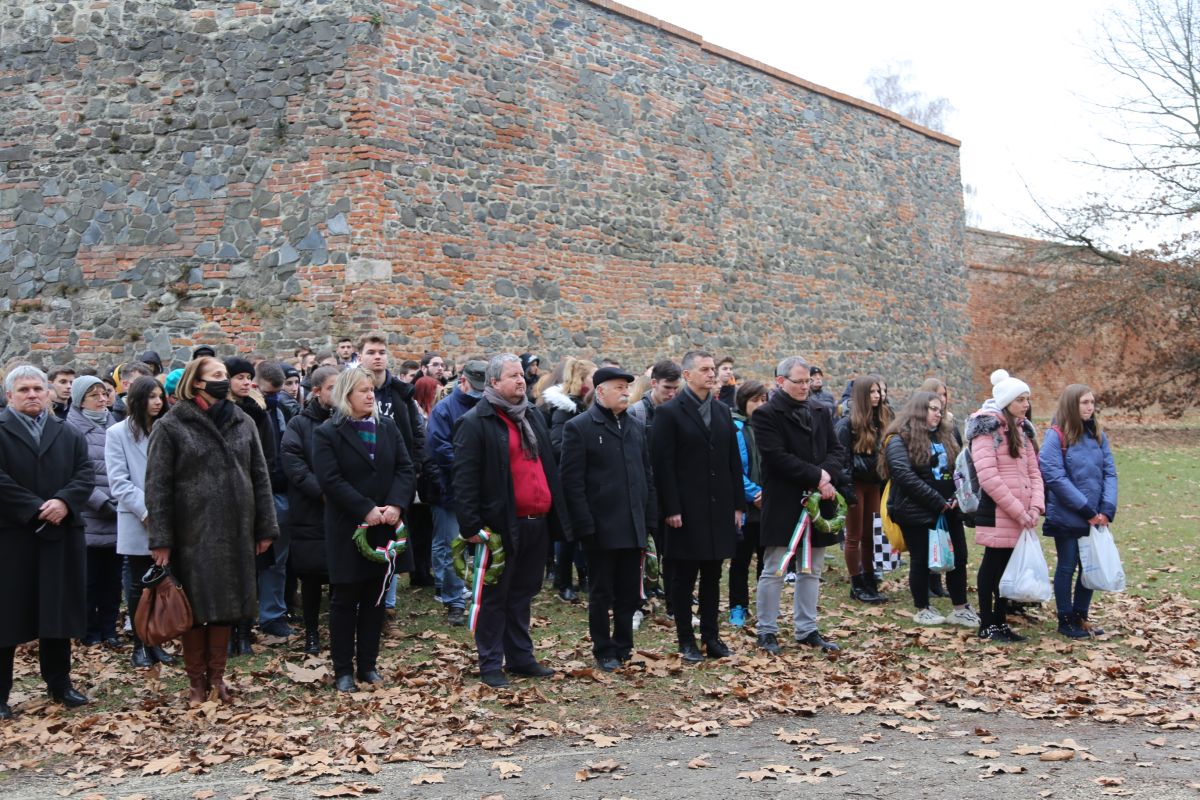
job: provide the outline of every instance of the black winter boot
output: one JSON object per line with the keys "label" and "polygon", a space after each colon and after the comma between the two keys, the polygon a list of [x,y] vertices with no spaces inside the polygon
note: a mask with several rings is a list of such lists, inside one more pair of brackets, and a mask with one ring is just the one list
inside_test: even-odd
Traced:
{"label": "black winter boot", "polygon": [[878,603],[886,603],[889,599],[880,591],[880,586],[881,578],[876,572],[867,573],[863,576],[870,594],[875,598],[869,602]]}
{"label": "black winter boot", "polygon": [[850,595],[851,599],[865,603],[872,603],[877,602],[877,596],[870,591],[866,575],[851,575],[851,584]]}
{"label": "black winter boot", "polygon": [[320,652],[320,642],[318,630],[316,626],[308,626],[306,630],[305,646],[303,652],[310,655],[318,655]]}
{"label": "black winter boot", "polygon": [[1078,639],[1089,638],[1089,634],[1079,626],[1074,613],[1060,614],[1058,616],[1058,633],[1072,639]]}

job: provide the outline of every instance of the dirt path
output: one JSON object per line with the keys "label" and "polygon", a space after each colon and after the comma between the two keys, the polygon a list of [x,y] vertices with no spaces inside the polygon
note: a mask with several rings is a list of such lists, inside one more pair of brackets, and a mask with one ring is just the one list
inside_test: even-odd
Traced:
{"label": "dirt path", "polygon": [[[1200,797],[1200,731],[1077,721],[1069,723],[1025,719],[1013,714],[980,714],[943,710],[934,721],[914,721],[894,716],[771,717],[744,728],[723,728],[713,737],[681,737],[660,733],[620,740],[607,747],[547,740],[502,752],[464,751],[443,762],[387,764],[378,774],[293,785],[266,782],[239,766],[225,765],[208,774],[126,779],[115,785],[95,777],[79,783],[52,773],[19,773],[0,780],[4,800],[40,800],[73,788],[75,798],[194,800],[198,798],[305,798],[355,795],[350,789],[386,797],[459,800],[500,795],[510,800],[621,797],[641,800],[778,796],[797,793],[896,800],[931,797],[1054,798],[1125,796],[1168,800]],[[1043,761],[1035,749],[1073,752],[1069,761]],[[590,761],[595,778],[578,781]],[[414,786],[420,776],[445,782]],[[501,779],[501,769],[511,770],[515,777]],[[337,786],[347,787],[342,795],[328,793]]]}

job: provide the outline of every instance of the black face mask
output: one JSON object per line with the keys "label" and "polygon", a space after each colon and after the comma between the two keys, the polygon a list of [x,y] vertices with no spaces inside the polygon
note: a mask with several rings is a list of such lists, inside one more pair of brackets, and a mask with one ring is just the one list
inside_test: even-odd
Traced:
{"label": "black face mask", "polygon": [[205,382],[203,391],[218,401],[226,399],[230,391],[230,382],[227,380],[216,381],[210,380]]}

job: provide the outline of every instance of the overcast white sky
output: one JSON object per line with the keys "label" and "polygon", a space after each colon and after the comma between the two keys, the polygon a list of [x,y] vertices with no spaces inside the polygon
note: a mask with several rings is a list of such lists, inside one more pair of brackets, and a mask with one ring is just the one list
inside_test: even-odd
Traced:
{"label": "overcast white sky", "polygon": [[956,108],[948,120],[947,133],[962,140],[961,158],[964,181],[977,187],[975,206],[981,227],[1019,234],[1031,233],[1029,223],[1041,218],[1029,192],[1050,205],[1067,205],[1103,180],[1095,170],[1070,163],[1098,153],[1119,161],[1121,155],[1103,142],[1103,132],[1119,135],[1114,117],[1098,110],[1094,101],[1114,99],[1117,89],[1092,54],[1106,10],[1126,7],[1128,0],[1013,0],[1001,4],[938,0],[850,0],[834,3],[799,0],[621,0],[628,5],[702,35],[707,40],[841,92],[872,101],[865,81],[872,69],[893,62],[911,62],[911,87],[933,97],[946,96]]}

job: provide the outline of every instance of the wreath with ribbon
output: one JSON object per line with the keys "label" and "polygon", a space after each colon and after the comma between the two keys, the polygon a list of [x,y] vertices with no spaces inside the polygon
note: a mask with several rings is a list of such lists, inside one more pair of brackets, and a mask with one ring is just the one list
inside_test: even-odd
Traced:
{"label": "wreath with ribbon", "polygon": [[830,519],[822,518],[820,509],[821,499],[819,493],[813,492],[809,497],[805,506],[810,518],[813,528],[818,532],[825,534],[836,534],[841,532],[845,527],[847,511],[847,503],[845,499],[840,493],[836,493],[835,500],[837,506],[836,515]]}
{"label": "wreath with ribbon", "polygon": [[406,526],[401,522],[397,525],[392,539],[385,545],[373,547],[367,537],[367,532],[371,526],[364,522],[358,525],[352,538],[360,555],[372,562],[383,564],[391,564],[408,549],[408,541]]}
{"label": "wreath with ribbon", "polygon": [[[505,555],[500,534],[486,530],[481,531],[481,536],[487,549],[489,558],[484,574],[484,583],[488,585],[496,585],[505,566]],[[455,538],[451,544],[453,564],[456,573],[469,586],[474,583],[475,559],[467,559],[467,547],[469,543],[460,536]]]}

